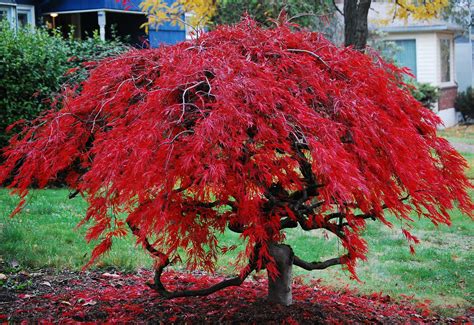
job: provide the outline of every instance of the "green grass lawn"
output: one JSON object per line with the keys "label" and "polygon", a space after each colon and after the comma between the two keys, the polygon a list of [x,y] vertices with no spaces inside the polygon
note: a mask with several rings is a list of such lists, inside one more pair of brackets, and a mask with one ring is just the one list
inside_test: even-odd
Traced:
{"label": "green grass lawn", "polygon": [[474,126],[456,126],[454,127],[448,128],[443,130],[439,130],[437,133],[441,136],[447,139],[452,142],[462,143],[474,145]]}
{"label": "green grass lawn", "polygon": [[[461,143],[469,145],[474,145],[474,126],[454,126],[456,127],[448,128],[443,130],[439,130],[437,134],[445,138],[449,141],[455,143]],[[466,172],[466,176],[471,179],[474,179],[474,153],[461,152],[461,153],[467,161],[470,167]]]}
{"label": "green grass lawn", "polygon": [[466,170],[466,175],[470,180],[474,179],[474,153],[461,153],[467,161],[470,167]]}
{"label": "green grass lawn", "polygon": [[[455,210],[452,214],[453,225],[436,228],[427,220],[420,220],[412,232],[423,241],[418,247],[416,255],[411,255],[399,228],[400,223],[394,220],[395,227],[391,229],[376,223],[370,223],[366,231],[370,250],[367,262],[359,263],[358,274],[362,282],[357,282],[349,279],[349,275],[338,266],[322,271],[309,272],[296,268],[296,275],[308,275],[303,278],[320,278],[327,285],[339,288],[349,287],[355,288],[364,293],[381,292],[395,297],[400,294],[413,295],[419,300],[432,299],[434,308],[445,314],[456,314],[469,307],[474,303],[473,293],[474,263],[472,251],[474,244],[474,223]],[[22,268],[31,269],[49,267],[80,270],[89,257],[94,244],[86,244],[83,238],[85,228],[73,229],[84,214],[86,205],[82,198],[67,199],[68,191],[63,189],[36,190],[31,192],[28,203],[23,212],[11,219],[8,216],[18,200],[14,197],[9,196],[8,191],[3,189],[0,193],[0,203],[3,208],[0,214],[0,257],[8,264],[12,261],[18,262]],[[296,229],[287,232],[287,241],[301,258],[315,260],[336,256],[342,249],[335,239],[330,236],[327,240],[322,232],[315,231],[309,232]],[[131,237],[115,241],[112,251],[103,258],[95,267],[107,267],[112,266],[124,271],[132,271],[138,268],[151,266],[150,258],[139,248],[135,247]],[[219,259],[218,272],[230,273],[234,270],[229,265],[235,258],[236,251]],[[228,244],[239,242],[238,235],[230,232],[221,235],[221,240]]]}

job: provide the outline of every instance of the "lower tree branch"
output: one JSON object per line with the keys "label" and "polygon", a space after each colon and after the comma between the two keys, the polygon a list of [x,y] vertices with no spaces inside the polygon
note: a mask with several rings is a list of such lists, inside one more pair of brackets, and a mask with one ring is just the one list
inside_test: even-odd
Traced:
{"label": "lower tree branch", "polygon": [[161,276],[164,269],[169,263],[164,263],[163,265],[159,266],[155,272],[154,280],[154,284],[149,286],[158,292],[162,296],[168,299],[176,298],[180,297],[201,296],[206,296],[213,293],[228,287],[233,286],[240,286],[250,274],[250,273],[254,271],[256,267],[256,263],[258,256],[258,252],[259,246],[255,246],[254,253],[245,271],[242,275],[238,276],[228,279],[222,281],[212,286],[207,288],[191,290],[173,291],[168,291],[164,286],[161,280]]}
{"label": "lower tree branch", "polygon": [[[161,259],[164,255],[164,254],[155,249],[150,243],[146,237],[142,240],[142,243],[145,249],[153,256]],[[131,230],[134,235],[138,238],[140,238],[140,229],[129,221],[127,221],[127,224]],[[169,260],[167,258],[166,261],[167,265],[169,264]]]}
{"label": "lower tree branch", "polygon": [[285,218],[280,221],[280,229],[292,228],[296,228],[298,225],[299,224],[295,221],[289,218]]}
{"label": "lower tree branch", "polygon": [[[208,288],[192,290],[172,291],[167,291],[161,280],[161,278],[164,268],[170,264],[168,257],[159,265],[155,271],[154,279],[154,283],[149,285],[153,289],[157,291],[162,296],[169,299],[181,297],[198,296],[205,296],[231,286],[240,286],[252,271],[254,271],[256,267],[256,261],[258,257],[258,252],[259,246],[255,246],[254,253],[250,261],[248,266],[243,274],[229,279],[224,280]],[[163,258],[164,254],[155,249],[149,242],[148,239],[144,238],[143,243],[145,248],[149,253],[158,258]],[[132,224],[131,222],[127,221],[127,224],[134,235],[138,237],[140,232],[139,228]]]}
{"label": "lower tree branch", "polygon": [[[336,213],[327,214],[325,217],[325,222],[327,222],[333,219],[342,218],[340,217],[345,217],[345,214],[340,212],[334,212]],[[354,216],[354,218],[359,219],[370,219],[375,220],[377,216],[373,213],[368,213],[366,214],[359,214]],[[408,194],[398,200],[402,202],[407,200],[411,196]],[[384,209],[388,209],[389,207],[385,204],[383,204],[381,208]]]}
{"label": "lower tree branch", "polygon": [[323,60],[320,56],[313,52],[308,50],[292,48],[288,48],[287,51],[290,52],[300,53],[304,53],[308,54],[312,56],[322,63],[324,66],[330,70],[331,70],[331,68],[327,62]]}
{"label": "lower tree branch", "polygon": [[231,208],[232,211],[237,211],[237,208],[233,202],[229,201],[222,201],[206,202],[202,202],[197,201],[193,202],[189,202],[188,205],[200,208],[205,208],[210,209],[218,207],[223,207],[227,206]]}
{"label": "lower tree branch", "polygon": [[80,191],[79,190],[75,190],[75,191],[69,194],[68,197],[69,199],[73,199],[75,197],[79,194],[80,194]]}
{"label": "lower tree branch", "polygon": [[232,232],[239,233],[243,233],[245,229],[244,228],[241,224],[235,223],[228,223],[228,229],[232,231]]}
{"label": "lower tree branch", "polygon": [[342,10],[338,7],[335,0],[332,0],[332,3],[336,11],[342,15],[343,17],[344,15],[344,14]]}
{"label": "lower tree branch", "polygon": [[164,268],[161,268],[155,272],[155,283],[151,287],[154,289],[162,296],[169,299],[181,297],[200,296],[205,296],[231,286],[240,286],[248,276],[255,268],[255,266],[251,267],[241,276],[237,276],[233,278],[224,280],[210,287],[202,289],[190,290],[174,291],[170,291],[166,290],[166,289],[161,281],[161,275]]}
{"label": "lower tree branch", "polygon": [[298,266],[304,269],[309,271],[314,270],[318,270],[325,269],[331,266],[342,264],[350,257],[347,254],[336,258],[332,258],[325,261],[319,262],[308,262],[303,260],[297,256],[295,255],[294,257],[293,264]]}

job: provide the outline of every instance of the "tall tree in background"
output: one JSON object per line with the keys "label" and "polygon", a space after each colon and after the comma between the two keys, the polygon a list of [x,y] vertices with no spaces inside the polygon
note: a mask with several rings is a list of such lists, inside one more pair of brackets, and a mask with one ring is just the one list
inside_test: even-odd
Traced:
{"label": "tall tree in background", "polygon": [[[343,8],[338,8],[344,17],[345,33],[345,46],[353,46],[355,49],[362,50],[366,48],[368,36],[368,16],[372,0],[344,0],[344,4]],[[406,19],[411,16],[415,19],[420,20],[433,18],[441,15],[450,4],[450,0],[426,0],[419,4],[414,0],[396,0],[393,4],[391,10],[391,15],[393,18]]]}
{"label": "tall tree in background", "polygon": [[452,22],[462,27],[466,35],[468,33],[469,29],[472,25],[472,18],[470,9],[473,3],[473,0],[452,0],[448,6],[447,6],[443,12],[443,18]]}
{"label": "tall tree in background", "polygon": [[344,42],[345,46],[352,46],[357,49],[363,49],[367,46],[368,32],[368,14],[372,0],[344,0],[343,17],[344,15]]}

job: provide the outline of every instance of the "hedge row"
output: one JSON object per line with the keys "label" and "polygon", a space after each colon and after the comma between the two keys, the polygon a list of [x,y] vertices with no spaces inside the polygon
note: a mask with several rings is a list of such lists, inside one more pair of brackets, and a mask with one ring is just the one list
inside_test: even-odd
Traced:
{"label": "hedge row", "polygon": [[10,28],[7,21],[0,21],[0,149],[5,146],[10,135],[5,131],[8,125],[20,119],[30,120],[50,107],[51,100],[61,89],[66,83],[79,82],[86,77],[86,70],[70,75],[65,74],[69,69],[78,68],[82,69],[82,63],[89,61],[94,61],[123,52],[128,48],[124,43],[117,39],[111,41],[103,42],[95,35],[85,40],[77,40],[71,37],[66,39],[57,33],[43,28],[21,28],[17,30]]}

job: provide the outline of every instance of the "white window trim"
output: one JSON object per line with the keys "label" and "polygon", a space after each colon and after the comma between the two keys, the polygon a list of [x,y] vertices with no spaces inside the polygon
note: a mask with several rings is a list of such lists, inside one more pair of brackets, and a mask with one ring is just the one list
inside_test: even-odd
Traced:
{"label": "white window trim", "polygon": [[[36,25],[35,22],[35,9],[33,5],[17,5],[16,11],[16,15],[18,16],[18,12],[23,11],[23,12],[27,12],[28,16],[28,23],[31,27],[32,28]],[[17,25],[18,23],[18,18],[17,20]]]}
{"label": "white window trim", "polygon": [[11,27],[14,28],[16,24],[16,4],[9,4],[0,2],[0,7],[6,9],[7,11],[7,19],[10,23]]}
{"label": "white window trim", "polygon": [[[447,35],[440,35],[438,38],[438,51],[439,65],[438,63],[439,87],[442,88],[448,88],[456,85],[455,79],[455,75],[454,68],[455,70],[454,61],[454,45],[453,38]],[[442,79],[441,62],[442,58],[441,53],[441,41],[443,40],[448,40],[450,45],[450,55],[449,59],[450,71],[450,80],[448,81],[443,82]]]}
{"label": "white window trim", "polygon": [[32,29],[35,25],[35,9],[33,5],[25,5],[11,4],[11,5],[0,2],[0,8],[3,8],[7,9],[7,18],[9,21],[12,28],[18,28],[18,12],[23,11],[21,12],[26,12],[28,16],[28,23],[31,27]]}

